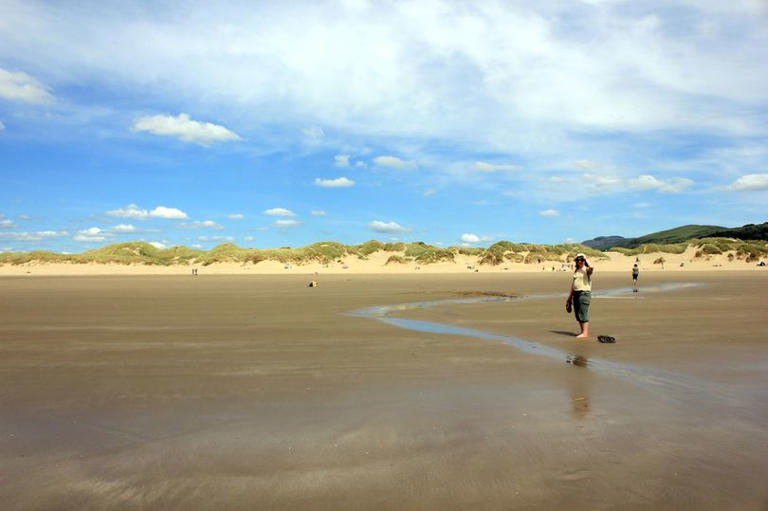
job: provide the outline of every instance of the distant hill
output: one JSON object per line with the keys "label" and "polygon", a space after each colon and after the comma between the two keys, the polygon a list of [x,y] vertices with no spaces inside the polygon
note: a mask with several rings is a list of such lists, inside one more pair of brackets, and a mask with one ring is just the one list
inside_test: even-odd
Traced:
{"label": "distant hill", "polygon": [[621,236],[615,235],[611,236],[601,236],[590,240],[582,241],[581,244],[598,250],[606,250],[610,248],[618,245],[628,239]]}
{"label": "distant hill", "polygon": [[671,244],[683,242],[698,238],[705,238],[724,237],[745,240],[768,240],[768,222],[760,224],[748,224],[741,227],[731,228],[707,225],[687,225],[667,230],[651,233],[637,238],[626,238],[619,236],[602,236],[589,240],[583,241],[582,244],[602,251],[615,247],[636,248],[644,244]]}
{"label": "distant hill", "polygon": [[615,245],[614,247],[635,248],[643,244],[655,243],[656,244],[669,244],[682,242],[697,238],[713,237],[713,233],[727,231],[728,228],[720,226],[696,225],[686,225],[680,227],[648,234],[640,237],[627,239]]}

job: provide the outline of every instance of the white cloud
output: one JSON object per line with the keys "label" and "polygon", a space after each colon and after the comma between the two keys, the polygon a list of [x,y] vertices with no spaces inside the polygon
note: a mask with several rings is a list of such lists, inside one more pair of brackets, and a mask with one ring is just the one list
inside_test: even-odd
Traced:
{"label": "white cloud", "polygon": [[365,162],[361,161],[356,161],[355,166],[355,167],[362,168],[366,168],[367,166],[367,164]]}
{"label": "white cloud", "polygon": [[338,167],[349,167],[350,163],[349,162],[349,155],[347,155],[339,154],[334,157],[334,165]]}
{"label": "white cloud", "polygon": [[56,231],[44,230],[46,231],[26,232],[0,232],[0,238],[5,238],[20,241],[34,241],[43,240],[43,239],[60,237],[69,235],[68,231]]}
{"label": "white cloud", "polygon": [[382,167],[405,168],[412,168],[417,166],[417,163],[414,161],[401,159],[395,156],[389,156],[385,155],[383,156],[379,156],[373,159],[376,166]]}
{"label": "white cloud", "polygon": [[312,216],[325,216],[328,214],[323,210],[314,210],[310,212]]}
{"label": "white cloud", "polygon": [[574,130],[594,128],[606,132],[683,128],[714,131],[765,130],[760,112],[765,103],[768,80],[764,72],[765,16],[756,7],[760,0],[734,3],[725,11],[723,2],[651,1],[631,10],[604,1],[598,8],[577,2],[471,2],[434,1],[430,2],[372,2],[366,9],[346,9],[334,2],[272,2],[255,11],[233,3],[223,10],[205,2],[164,3],[162,16],[139,9],[126,11],[69,9],[63,12],[48,2],[16,2],[4,5],[2,60],[48,69],[64,84],[86,76],[101,84],[118,83],[120,88],[170,96],[182,105],[196,101],[212,108],[220,106],[241,118],[250,116],[263,125],[278,124],[327,126],[329,133],[379,134],[478,144],[493,148],[526,147],[530,143],[545,151],[558,152]]}
{"label": "white cloud", "polygon": [[197,237],[198,241],[204,241],[202,242],[211,241],[217,241],[222,242],[220,241],[230,242],[235,240],[232,236],[224,236],[220,235],[208,236],[202,235]]}
{"label": "white cloud", "polygon": [[342,176],[334,179],[327,179],[315,178],[314,182],[316,186],[323,187],[331,188],[346,187],[350,187],[354,186],[355,182],[354,181]]}
{"label": "white cloud", "polygon": [[506,164],[495,164],[479,161],[477,161],[473,166],[474,170],[486,172],[503,171],[512,171],[521,170],[522,167],[516,165]]}
{"label": "white cloud", "polygon": [[134,124],[133,131],[148,132],[156,135],[175,136],[182,141],[190,143],[195,143],[205,146],[209,145],[213,142],[240,140],[240,136],[223,126],[210,123],[191,120],[188,114],[182,113],[175,117],[164,115],[147,116],[139,118]]}
{"label": "white cloud", "polygon": [[380,233],[406,233],[411,231],[411,229],[405,227],[393,221],[387,222],[377,220],[369,222],[368,226],[372,231]]}
{"label": "white cloud", "polygon": [[242,214],[229,214],[227,217],[230,219],[236,220],[240,220],[244,218],[244,215]]}
{"label": "white cloud", "polygon": [[477,243],[480,241],[480,237],[475,234],[471,233],[463,233],[460,238],[463,242],[468,243]]}
{"label": "white cloud", "polygon": [[282,219],[274,222],[274,226],[281,228],[290,228],[297,227],[302,224],[298,221],[293,219]]}
{"label": "white cloud", "polygon": [[560,216],[560,212],[558,210],[554,209],[547,209],[539,212],[540,217],[541,216],[550,217]]}
{"label": "white cloud", "polygon": [[182,211],[176,208],[171,208],[163,206],[159,206],[150,211],[141,208],[135,204],[130,204],[124,208],[107,211],[106,214],[109,216],[124,218],[132,218],[138,220],[146,220],[150,218],[175,219],[187,219],[188,215]]}
{"label": "white cloud", "polygon": [[0,68],[0,98],[9,100],[40,104],[52,102],[53,98],[42,84],[27,74],[22,72],[13,72]]}
{"label": "white cloud", "polygon": [[140,220],[148,219],[150,215],[148,210],[139,208],[136,204],[130,204],[124,208],[107,211],[106,214],[110,216],[125,218],[132,218]]}
{"label": "white cloud", "polygon": [[105,233],[103,230],[97,227],[92,227],[87,229],[78,231],[78,234],[86,236],[93,236],[104,235]]}
{"label": "white cloud", "polygon": [[130,224],[119,224],[107,229],[111,232],[122,234],[133,233],[138,232],[138,229],[134,226]]}
{"label": "white cloud", "polygon": [[274,208],[268,209],[263,212],[264,215],[273,216],[287,216],[291,217],[296,216],[294,212],[285,208]]}
{"label": "white cloud", "polygon": [[13,228],[18,227],[17,224],[13,223],[11,220],[0,215],[0,228]]}
{"label": "white cloud", "polygon": [[166,243],[155,241],[149,241],[148,243],[158,249],[164,249],[168,248],[168,245],[164,244]]}
{"label": "white cloud", "polygon": [[676,177],[665,180],[659,180],[651,175],[641,175],[639,177],[627,180],[628,187],[643,190],[656,190],[668,193],[680,193],[686,188],[693,184],[692,180],[686,178]]}
{"label": "white cloud", "polygon": [[768,190],[768,174],[749,174],[740,177],[734,182],[725,188],[732,191],[753,191]]}
{"label": "white cloud", "polygon": [[244,239],[242,240],[247,241],[254,241],[255,237],[253,236],[246,236],[242,238]]}
{"label": "white cloud", "polygon": [[84,242],[102,242],[107,238],[104,236],[91,236],[80,234],[73,236],[73,241]]}
{"label": "white cloud", "polygon": [[4,122],[0,121],[0,131],[4,130],[5,128]]}
{"label": "white cloud", "polygon": [[207,220],[203,221],[195,221],[188,223],[183,223],[178,225],[179,228],[188,229],[195,229],[206,228],[216,230],[222,230],[225,228],[217,223],[211,220]]}
{"label": "white cloud", "polygon": [[428,188],[423,194],[424,197],[430,197],[436,194],[438,192],[433,188]]}
{"label": "white cloud", "polygon": [[171,208],[163,206],[158,206],[149,213],[150,216],[154,218],[173,219],[184,219],[188,218],[188,215],[182,211],[176,208]]}
{"label": "white cloud", "polygon": [[622,184],[622,178],[616,175],[594,174],[587,173],[582,176],[582,183],[593,188],[603,189],[617,187]]}

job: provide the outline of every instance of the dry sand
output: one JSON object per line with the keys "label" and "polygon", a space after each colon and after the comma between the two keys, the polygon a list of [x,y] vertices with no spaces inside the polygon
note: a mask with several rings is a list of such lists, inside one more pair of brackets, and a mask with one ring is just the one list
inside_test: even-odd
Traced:
{"label": "dry sand", "polygon": [[[306,288],[307,275],[1,278],[0,288],[0,503],[8,510],[367,509],[617,509],[764,510],[768,504],[765,475],[768,471],[768,317],[765,313],[766,272],[666,272],[642,273],[640,296],[593,299],[593,333],[615,335],[616,345],[579,341],[568,335],[577,325],[563,310],[564,297],[402,311],[396,316],[434,321],[533,340],[568,353],[625,364],[628,373],[612,374],[469,337],[416,332],[343,313],[368,306],[446,298],[479,292],[515,294],[565,293],[568,273],[472,273],[448,275],[321,275],[319,288]],[[596,273],[596,289],[629,285],[625,274]],[[703,286],[664,293],[645,292],[658,282],[700,282]]]}

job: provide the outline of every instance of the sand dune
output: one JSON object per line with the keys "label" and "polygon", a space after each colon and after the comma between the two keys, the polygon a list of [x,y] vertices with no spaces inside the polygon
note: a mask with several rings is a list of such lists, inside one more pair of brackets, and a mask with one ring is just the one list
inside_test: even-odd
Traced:
{"label": "sand dune", "polygon": [[[328,264],[314,262],[306,264],[286,264],[275,261],[264,261],[257,263],[217,263],[205,266],[195,264],[163,266],[153,265],[46,263],[28,263],[21,265],[0,265],[0,276],[25,275],[176,275],[191,274],[192,268],[197,268],[199,274],[233,275],[244,274],[338,274],[350,273],[359,274],[459,273],[524,272],[561,271],[562,262],[544,260],[536,263],[519,263],[509,262],[496,266],[479,264],[476,256],[456,254],[455,261],[426,264],[412,262],[386,264],[392,252],[375,252],[364,260],[352,255]],[[741,271],[749,270],[766,271],[767,267],[760,267],[755,263],[736,258],[734,252],[696,257],[697,248],[689,246],[684,253],[676,254],[656,252],[631,257],[617,252],[606,252],[604,258],[592,259],[591,263],[597,270],[612,272],[630,271],[637,257],[642,272],[673,271]],[[653,263],[660,258],[664,258],[664,265]]]}

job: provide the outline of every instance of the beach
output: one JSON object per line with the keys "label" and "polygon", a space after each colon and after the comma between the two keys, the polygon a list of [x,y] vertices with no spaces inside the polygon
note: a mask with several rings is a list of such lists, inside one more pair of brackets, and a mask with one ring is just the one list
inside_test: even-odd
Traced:
{"label": "beach", "polygon": [[[646,259],[638,295],[632,295],[629,269],[595,273],[590,341],[574,340],[577,324],[563,309],[571,272],[485,268],[438,273],[410,268],[408,274],[364,272],[352,266],[316,275],[312,267],[275,268],[274,273],[219,274],[202,268],[196,278],[184,267],[169,275],[46,275],[36,266],[27,274],[0,277],[0,496],[4,510],[79,509],[316,509],[620,509],[763,510],[768,504],[765,476],[768,466],[768,317],[765,312],[767,272],[726,265],[712,258],[695,271],[670,263],[664,271]],[[443,325],[447,333],[411,330],[356,312],[369,307],[453,299],[451,303],[393,309],[385,316]],[[502,341],[507,338],[532,344],[526,352]],[[616,336],[616,344],[596,343],[599,333]],[[471,332],[487,332],[489,338],[472,337]],[[577,355],[587,364],[567,363]]]}

